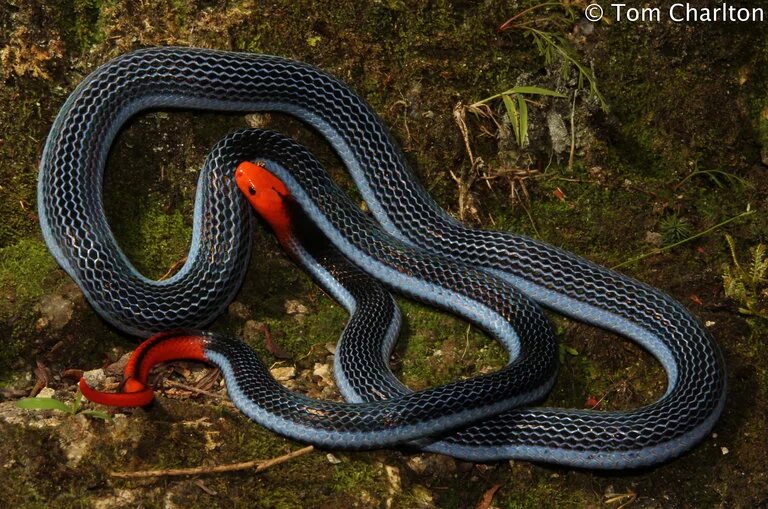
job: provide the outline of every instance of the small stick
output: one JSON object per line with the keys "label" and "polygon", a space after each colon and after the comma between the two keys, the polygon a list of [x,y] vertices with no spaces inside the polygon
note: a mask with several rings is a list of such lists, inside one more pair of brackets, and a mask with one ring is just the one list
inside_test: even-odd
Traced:
{"label": "small stick", "polygon": [[314,450],[314,446],[308,446],[275,458],[267,460],[257,460],[216,466],[179,469],[156,470],[125,472],[110,472],[110,476],[121,478],[140,478],[170,476],[182,476],[229,472],[245,470],[255,468],[255,473],[261,472],[269,468],[283,463],[295,458],[306,454]]}
{"label": "small stick", "polygon": [[575,137],[575,109],[576,101],[578,90],[574,90],[572,109],[570,118],[571,136],[571,142],[569,158],[568,165],[568,171],[571,172],[573,171],[573,167],[575,156],[575,144],[576,140]]}
{"label": "small stick", "polygon": [[223,400],[222,404],[233,407],[234,409],[234,405],[230,401],[226,401],[226,396],[225,396],[201,389],[185,384],[171,380],[167,379],[163,382],[172,386],[211,397],[216,399]]}
{"label": "small stick", "polygon": [[744,217],[749,216],[755,213],[748,204],[746,211],[725,220],[720,223],[705,230],[674,243],[660,247],[634,257],[610,268],[613,270],[623,267],[651,256],[659,254],[669,250],[680,245],[701,237],[730,223]]}
{"label": "small stick", "polygon": [[186,263],[188,257],[183,257],[183,258],[174,263],[168,270],[168,271],[159,278],[158,281],[162,281],[170,277],[172,274],[174,272]]}

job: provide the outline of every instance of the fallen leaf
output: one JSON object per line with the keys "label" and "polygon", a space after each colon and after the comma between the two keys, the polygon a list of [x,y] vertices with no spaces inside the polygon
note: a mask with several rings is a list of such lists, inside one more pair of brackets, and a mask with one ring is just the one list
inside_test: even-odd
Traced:
{"label": "fallen leaf", "polygon": [[207,486],[202,480],[198,479],[198,480],[194,481],[194,484],[203,491],[209,495],[213,496],[217,496],[218,494],[215,490]]}
{"label": "fallen leaf", "polygon": [[496,493],[500,488],[502,484],[495,484],[489,489],[485,492],[482,498],[475,507],[475,509],[487,509],[491,506],[494,497]]}
{"label": "fallen leaf", "polygon": [[564,192],[558,187],[553,191],[553,195],[562,202],[566,202],[566,196]]}
{"label": "fallen leaf", "polygon": [[30,396],[33,397],[37,395],[41,390],[47,386],[52,376],[50,369],[41,361],[37,359],[36,366],[33,371],[36,378],[35,384],[33,388],[30,392]]}
{"label": "fallen leaf", "polygon": [[273,340],[269,329],[267,325],[263,323],[262,327],[262,331],[264,335],[264,344],[266,349],[274,356],[279,359],[291,359],[293,356],[282,347]]}
{"label": "fallen leaf", "polygon": [[588,408],[593,409],[597,407],[599,405],[600,401],[592,395],[589,395],[586,401],[585,402],[585,407]]}
{"label": "fallen leaf", "polygon": [[72,368],[73,369],[65,369],[62,373],[62,377],[74,380],[78,380],[83,377],[84,370],[80,369],[76,369]]}

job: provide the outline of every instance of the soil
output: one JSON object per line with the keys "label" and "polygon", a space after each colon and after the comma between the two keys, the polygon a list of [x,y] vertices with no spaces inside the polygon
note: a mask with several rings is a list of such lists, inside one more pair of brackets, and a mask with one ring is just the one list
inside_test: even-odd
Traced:
{"label": "soil", "polygon": [[[723,286],[724,266],[735,264],[723,235],[732,235],[740,262],[747,267],[750,249],[768,240],[768,34],[759,23],[586,22],[578,16],[586,1],[543,6],[527,1],[378,0],[374,2],[207,0],[66,0],[59,2],[0,0],[0,328],[6,344],[0,354],[1,501],[8,507],[477,507],[488,493],[493,507],[758,507],[768,505],[768,376],[767,319],[739,312],[746,304],[727,298]],[[137,345],[137,339],[117,332],[100,319],[46,250],[36,214],[36,180],[41,150],[58,109],[80,80],[104,61],[134,48],[167,44],[275,54],[309,62],[340,77],[368,101],[391,130],[416,173],[443,207],[472,225],[527,234],[622,271],[674,296],[704,322],[725,352],[730,390],[727,406],[712,434],[682,457],[642,472],[590,472],[518,461],[475,464],[400,449],[362,452],[316,451],[258,474],[248,472],[132,481],[109,476],[112,471],[197,467],[274,457],[302,447],[252,423],[219,399],[192,394],[166,381],[205,384],[206,368],[185,363],[159,369],[156,379],[162,389],[154,406],[116,414],[108,420],[81,411],[20,411],[15,401],[44,386],[60,401],[73,402],[78,372],[108,367]],[[107,215],[118,242],[141,273],[156,279],[175,271],[189,246],[197,171],[211,146],[230,130],[256,122],[291,135],[310,148],[353,196],[358,196],[337,157],[318,134],[283,115],[244,116],[175,111],[145,113],[131,120],[115,141],[103,185]],[[345,323],[345,312],[289,260],[265,228],[258,228],[248,277],[235,303],[210,328],[243,336],[271,365],[296,368],[284,383],[312,395],[339,397],[323,367],[332,363],[332,347]],[[562,350],[561,375],[546,404],[616,410],[653,402],[666,388],[663,370],[652,357],[632,343],[592,327],[553,315]],[[496,369],[507,361],[502,349],[483,334],[455,318],[401,298],[406,327],[392,364],[409,387],[421,388]],[[528,142],[519,147],[500,100],[488,102],[497,122],[467,112],[467,135],[474,165],[453,111],[516,86],[543,86],[567,97],[529,96]],[[518,27],[498,33],[500,24],[534,6],[523,18],[551,34],[566,53],[541,53],[530,33]],[[765,278],[752,291],[756,304],[767,296]],[[224,394],[223,386],[213,377],[209,389]],[[264,344],[265,325],[274,344]]]}

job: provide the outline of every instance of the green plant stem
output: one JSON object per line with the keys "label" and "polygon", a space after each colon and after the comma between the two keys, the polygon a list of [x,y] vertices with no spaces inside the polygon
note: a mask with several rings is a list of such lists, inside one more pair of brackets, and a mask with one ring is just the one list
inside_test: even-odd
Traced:
{"label": "green plant stem", "polygon": [[607,102],[603,96],[599,91],[597,87],[596,79],[591,70],[587,68],[581,63],[562,46],[555,41],[555,37],[550,33],[528,26],[520,27],[539,37],[545,41],[559,53],[567,61],[576,66],[582,76],[585,76],[590,85],[591,92],[597,97],[601,104],[602,110],[608,111]]}
{"label": "green plant stem", "polygon": [[724,226],[741,218],[755,214],[755,210],[749,210],[748,210],[730,218],[720,223],[698,233],[682,240],[653,250],[639,255],[612,267],[613,270],[626,266],[651,256],[664,252],[691,241],[706,235]]}
{"label": "green plant stem", "polygon": [[720,170],[695,170],[687,176],[680,181],[674,188],[675,192],[687,181],[691,179],[696,176],[703,175],[719,175],[723,176],[727,180],[731,180],[737,182],[741,185],[746,187],[749,186],[749,182],[735,174],[728,172]]}
{"label": "green plant stem", "polygon": [[540,87],[530,86],[519,86],[493,95],[478,101],[470,105],[470,107],[477,107],[483,104],[485,104],[495,99],[505,96],[510,96],[518,94],[538,95],[562,98],[566,97],[564,94]]}
{"label": "green plant stem", "polygon": [[535,10],[545,7],[558,6],[562,6],[562,2],[546,2],[534,6],[524,10],[509,19],[499,27],[498,31],[500,32],[510,28],[511,24],[517,19]]}

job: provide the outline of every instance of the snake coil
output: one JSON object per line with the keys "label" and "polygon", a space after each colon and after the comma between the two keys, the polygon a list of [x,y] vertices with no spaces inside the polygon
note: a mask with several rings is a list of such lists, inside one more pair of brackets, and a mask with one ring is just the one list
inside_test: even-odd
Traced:
{"label": "snake coil", "polygon": [[[287,187],[309,219],[356,268],[386,281],[389,286],[463,315],[503,341],[512,361],[499,372],[412,394],[387,372],[371,374],[361,359],[386,356],[388,346],[372,347],[376,354],[362,352],[362,346],[346,342],[337,362],[346,398],[357,403],[319,403],[285,394],[237,344],[208,334],[212,360],[224,367],[232,400],[251,417],[295,438],[342,447],[366,447],[417,440],[420,446],[471,460],[522,458],[590,468],[625,468],[652,464],[675,457],[708,434],[723,409],[727,389],[722,354],[705,328],[675,300],[644,284],[549,245],[512,233],[471,229],[455,221],[436,204],[416,180],[385,127],[368,105],[339,80],[306,64],[271,56],[170,47],[140,50],[116,58],[94,71],[77,87],[60,110],[46,142],[40,168],[38,208],[45,241],[59,263],[80,286],[98,313],[120,330],[142,336],[174,328],[198,328],[211,321],[231,301],[243,280],[250,249],[250,222],[246,204],[233,182],[232,173],[239,161],[260,159]],[[307,150],[281,135],[257,130],[237,131],[218,144],[209,155],[198,182],[191,249],[183,269],[166,281],[152,281],[139,274],[120,250],[105,218],[101,190],[103,171],[112,141],[126,120],[142,110],[172,108],[238,112],[277,111],[292,114],[316,129],[330,142],[348,168],[376,221],[358,212]],[[617,333],[641,345],[659,360],[668,375],[667,391],[657,402],[624,413],[521,406],[541,397],[551,385],[555,368],[555,344],[542,312],[524,296],[558,312]],[[353,310],[365,300],[332,281]],[[255,403],[272,400],[267,410]],[[383,338],[391,343],[391,329]]]}

